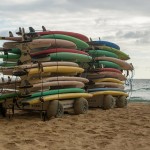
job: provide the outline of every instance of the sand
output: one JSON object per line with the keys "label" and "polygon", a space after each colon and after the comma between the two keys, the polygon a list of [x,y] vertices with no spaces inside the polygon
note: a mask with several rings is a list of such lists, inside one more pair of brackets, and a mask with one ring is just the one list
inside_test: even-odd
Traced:
{"label": "sand", "polygon": [[0,117],[0,150],[150,150],[150,104],[138,103],[130,103],[127,108],[117,108],[109,110],[93,109],[88,111],[88,113],[84,115],[73,115],[65,114],[63,118],[56,118],[46,122],[41,121],[38,113],[31,113],[23,112],[15,113],[15,116],[11,120],[4,118],[6,119]]}

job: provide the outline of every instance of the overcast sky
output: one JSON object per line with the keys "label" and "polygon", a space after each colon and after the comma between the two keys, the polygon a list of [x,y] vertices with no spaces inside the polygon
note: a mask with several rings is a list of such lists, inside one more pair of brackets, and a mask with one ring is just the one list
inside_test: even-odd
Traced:
{"label": "overcast sky", "polygon": [[[99,36],[102,40],[106,40],[117,43],[121,48],[122,51],[130,55],[131,59],[127,62],[132,62],[135,68],[135,74],[134,78],[150,78],[150,0],[86,0],[6,0],[0,3],[0,36],[8,36],[8,31],[11,30],[14,34],[19,27],[25,27],[27,32],[29,26],[33,26],[35,29],[40,30],[43,24],[47,29],[52,30],[60,30],[78,32],[84,34],[89,37],[93,39],[98,39]],[[0,45],[2,45],[1,41]]]}

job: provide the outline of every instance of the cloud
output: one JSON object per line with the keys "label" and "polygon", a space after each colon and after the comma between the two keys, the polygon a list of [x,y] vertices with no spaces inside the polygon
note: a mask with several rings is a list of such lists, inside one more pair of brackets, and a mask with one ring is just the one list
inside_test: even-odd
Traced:
{"label": "cloud", "polygon": [[[94,0],[63,0],[59,1],[53,0],[20,0],[22,1],[17,0],[13,1],[13,4],[11,0],[6,0],[6,2],[1,4],[0,6],[0,10],[3,11],[7,11],[13,13],[20,11],[21,12],[46,12],[52,13],[66,12],[72,13],[77,12],[83,12],[93,10],[102,10],[115,11],[117,10],[122,12],[133,14],[146,14],[150,13],[150,8],[149,10],[150,2],[150,1],[146,0],[139,1],[139,0]],[[99,14],[94,14],[97,15]]]}
{"label": "cloud", "polygon": [[150,42],[150,31],[148,30],[141,31],[137,30],[139,31],[134,31],[124,32],[119,30],[116,34],[116,37],[125,39],[126,40],[134,40],[135,44],[149,44]]}

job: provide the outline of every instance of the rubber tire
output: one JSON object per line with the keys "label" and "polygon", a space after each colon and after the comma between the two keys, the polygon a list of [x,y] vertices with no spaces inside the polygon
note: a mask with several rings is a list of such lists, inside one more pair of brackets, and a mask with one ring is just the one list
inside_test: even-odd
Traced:
{"label": "rubber tire", "polygon": [[114,108],[115,104],[115,98],[111,95],[106,95],[105,97],[104,95],[103,104],[103,109],[105,109],[105,110]]}
{"label": "rubber tire", "polygon": [[74,105],[74,112],[77,116],[79,114],[83,114],[87,113],[88,109],[88,101],[84,98],[79,98],[75,100]]}
{"label": "rubber tire", "polygon": [[127,106],[127,101],[126,96],[120,96],[116,101],[116,107],[119,108],[123,108]]}
{"label": "rubber tire", "polygon": [[58,103],[60,101],[56,100],[52,100],[54,101],[49,101],[49,102],[46,112],[46,116],[48,120],[52,117],[55,117],[57,113],[57,109]]}
{"label": "rubber tire", "polygon": [[7,109],[2,106],[0,108],[0,114],[4,117],[6,117],[7,111]]}

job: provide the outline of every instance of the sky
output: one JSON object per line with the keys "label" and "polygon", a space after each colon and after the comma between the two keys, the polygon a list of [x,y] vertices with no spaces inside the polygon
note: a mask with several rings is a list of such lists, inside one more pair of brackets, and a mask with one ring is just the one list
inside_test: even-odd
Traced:
{"label": "sky", "polygon": [[[43,24],[48,30],[57,30],[70,31],[79,33],[83,34],[92,39],[97,40],[101,37],[101,40],[105,40],[113,42],[117,44],[121,47],[121,50],[129,55],[131,59],[127,61],[133,64],[135,69],[134,78],[150,78],[150,10],[149,8],[150,4],[149,0],[89,0],[6,0],[0,3],[0,36],[8,36],[8,32],[11,31],[15,34],[19,27],[24,27],[26,32],[30,26],[31,26],[40,31]],[[0,46],[2,46],[2,43],[6,41],[0,41]]]}

